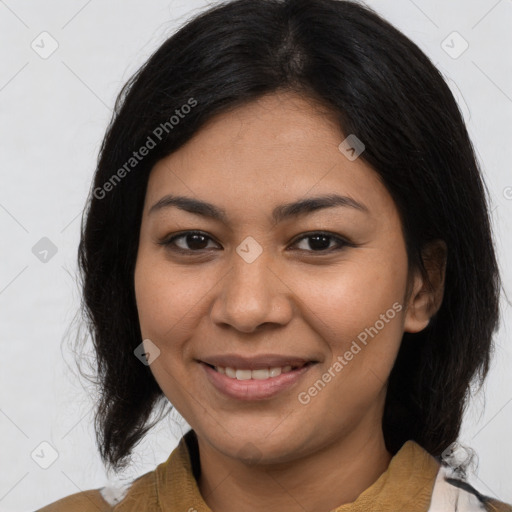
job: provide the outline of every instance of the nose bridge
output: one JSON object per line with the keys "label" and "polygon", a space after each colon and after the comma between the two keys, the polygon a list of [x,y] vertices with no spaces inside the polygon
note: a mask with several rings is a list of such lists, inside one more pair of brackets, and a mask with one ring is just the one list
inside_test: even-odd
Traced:
{"label": "nose bridge", "polygon": [[246,332],[251,332],[263,323],[286,323],[290,310],[285,305],[287,296],[283,292],[284,285],[276,275],[272,262],[270,254],[257,247],[254,240],[246,240],[239,245],[233,253],[231,269],[223,279],[221,291],[217,296],[211,312],[212,320],[217,323],[229,324],[238,330]]}

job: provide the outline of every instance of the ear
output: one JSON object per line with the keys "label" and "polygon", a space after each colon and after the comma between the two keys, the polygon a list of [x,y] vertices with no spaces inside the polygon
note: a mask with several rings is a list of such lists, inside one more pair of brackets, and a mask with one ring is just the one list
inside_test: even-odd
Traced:
{"label": "ear", "polygon": [[440,240],[435,240],[427,244],[422,251],[422,259],[428,276],[428,280],[424,279],[420,269],[416,269],[406,306],[406,310],[404,322],[404,331],[412,333],[420,332],[428,326],[431,318],[439,309],[443,300],[446,268],[447,252],[447,247],[444,241]]}

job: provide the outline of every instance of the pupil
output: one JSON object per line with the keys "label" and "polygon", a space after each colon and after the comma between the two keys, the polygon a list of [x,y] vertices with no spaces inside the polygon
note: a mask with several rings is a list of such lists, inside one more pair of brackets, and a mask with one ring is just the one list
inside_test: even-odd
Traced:
{"label": "pupil", "polygon": [[[200,234],[189,234],[187,237],[187,243],[191,249],[204,249],[207,244],[205,244],[205,236]],[[197,239],[203,239],[201,240],[197,241],[199,240]]]}
{"label": "pupil", "polygon": [[[309,244],[312,249],[315,250],[325,249],[329,247],[329,237],[325,235],[315,235],[310,237],[310,240]],[[318,243],[319,240],[323,240],[323,242]]]}

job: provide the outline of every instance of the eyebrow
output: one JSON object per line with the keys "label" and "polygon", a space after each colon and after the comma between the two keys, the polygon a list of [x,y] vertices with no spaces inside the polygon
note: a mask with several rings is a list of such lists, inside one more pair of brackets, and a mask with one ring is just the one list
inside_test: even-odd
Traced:
{"label": "eyebrow", "polygon": [[[368,208],[363,204],[347,196],[343,196],[335,194],[331,194],[301,200],[294,202],[282,204],[275,207],[272,213],[272,218],[276,224],[290,218],[304,215],[321,209],[337,207],[349,207],[369,214]],[[166,195],[156,202],[149,210],[148,215],[155,212],[171,207],[176,207],[187,212],[229,224],[228,217],[225,210],[207,202],[184,196]]]}

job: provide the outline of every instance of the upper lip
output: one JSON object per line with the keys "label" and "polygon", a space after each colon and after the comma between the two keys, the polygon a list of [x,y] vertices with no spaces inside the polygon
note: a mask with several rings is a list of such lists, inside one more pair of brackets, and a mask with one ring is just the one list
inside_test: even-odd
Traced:
{"label": "upper lip", "polygon": [[224,354],[220,355],[214,355],[203,358],[200,361],[213,366],[228,367],[240,369],[252,369],[250,370],[278,367],[283,367],[289,365],[293,367],[300,367],[309,362],[317,362],[307,359],[300,358],[293,356],[267,354],[256,356],[249,356],[243,357],[236,354]]}

